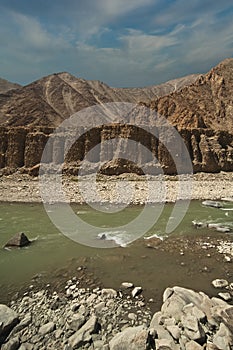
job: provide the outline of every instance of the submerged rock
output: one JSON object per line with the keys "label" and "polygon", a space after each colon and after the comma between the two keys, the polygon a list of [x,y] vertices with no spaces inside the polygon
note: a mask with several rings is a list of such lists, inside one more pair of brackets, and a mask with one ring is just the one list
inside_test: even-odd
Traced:
{"label": "submerged rock", "polygon": [[23,232],[19,233],[18,233],[7,242],[4,247],[21,247],[29,245],[31,242]]}

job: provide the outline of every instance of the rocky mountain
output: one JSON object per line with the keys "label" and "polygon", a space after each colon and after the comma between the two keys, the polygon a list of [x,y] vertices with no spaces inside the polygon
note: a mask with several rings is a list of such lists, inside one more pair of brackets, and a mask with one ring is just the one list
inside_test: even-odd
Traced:
{"label": "rocky mountain", "polygon": [[[174,157],[178,158],[181,163],[188,158],[183,145],[179,144],[176,137],[168,129],[164,129],[159,125],[157,115],[161,116],[177,129],[187,148],[195,172],[203,171],[208,172],[233,171],[233,102],[232,98],[233,80],[233,59],[226,59],[205,75],[194,75],[176,80],[155,87],[128,89],[112,88],[99,81],[88,81],[76,78],[67,73],[60,73],[45,77],[20,89],[10,91],[0,95],[0,167],[4,173],[12,172],[17,169],[34,174],[38,171],[42,153],[46,142],[50,137],[50,148],[52,152],[48,161],[57,164],[64,162],[63,170],[70,174],[77,174],[81,163],[84,158],[88,158],[88,168],[90,172],[99,168],[105,174],[128,172],[142,173],[141,165],[151,173],[156,173],[160,165],[166,174],[175,174],[177,170]],[[93,128],[85,132],[96,120],[88,115],[79,120],[78,128],[71,125],[71,134],[75,130],[77,138],[63,160],[63,151],[70,142],[70,137],[61,133],[57,138],[51,135],[55,127],[74,113],[90,106],[97,105],[103,106],[107,102],[131,102],[136,103],[135,110],[128,115],[127,111],[116,125],[112,119],[112,123]],[[94,146],[98,146],[98,154],[94,156],[88,153]],[[149,151],[150,155],[146,154],[139,145],[144,145]],[[130,142],[121,139],[136,141],[137,145],[130,146]],[[112,111],[106,110],[106,117]],[[131,159],[131,161],[124,160],[123,158]],[[115,143],[110,141],[118,139]],[[157,130],[153,135],[152,130]]]}
{"label": "rocky mountain", "polygon": [[21,85],[14,83],[12,83],[4,79],[0,78],[0,93],[4,93],[8,91],[13,89],[17,89],[21,87]]}
{"label": "rocky mountain", "polygon": [[0,124],[10,126],[41,126],[56,127],[65,119],[82,109],[96,104],[101,104],[109,102],[130,102],[149,101],[154,98],[170,93],[194,82],[198,75],[192,75],[167,82],[161,85],[144,88],[135,88],[129,89],[125,88],[112,88],[100,81],[89,81],[77,78],[67,73],[58,73],[43,78],[15,91],[10,91],[4,94],[0,94]]}
{"label": "rocky mountain", "polygon": [[215,67],[205,75],[200,76],[193,84],[169,95],[162,97],[151,102],[148,107],[155,111],[159,114],[165,116],[169,122],[182,132],[185,130],[185,140],[190,153],[195,171],[203,171],[214,172],[222,170],[233,171],[233,100],[232,96],[233,82],[233,58],[225,60]]}

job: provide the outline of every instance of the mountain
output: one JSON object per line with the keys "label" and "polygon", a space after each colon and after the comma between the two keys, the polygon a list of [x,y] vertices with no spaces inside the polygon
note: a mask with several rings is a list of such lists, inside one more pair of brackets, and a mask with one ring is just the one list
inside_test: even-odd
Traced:
{"label": "mountain", "polygon": [[12,83],[4,79],[0,78],[0,93],[4,93],[8,91],[13,89],[17,89],[21,87],[21,85],[14,83]]}
{"label": "mountain", "polygon": [[154,98],[168,94],[173,91],[181,89],[183,86],[192,84],[198,77],[198,75],[192,75],[174,80],[168,82],[160,85],[143,88],[112,88],[100,81],[89,81],[77,78],[67,73],[58,73],[43,78],[17,90],[10,91],[4,94],[0,94],[0,124],[10,126],[43,126],[56,127],[65,119],[82,109],[96,104],[102,104],[108,102],[130,102],[149,101]]}
{"label": "mountain", "polygon": [[233,99],[232,95],[233,83],[233,59],[226,59],[205,75],[200,76],[191,86],[184,87],[180,90],[150,102],[148,106],[167,118],[171,124],[183,129],[198,128],[207,128],[215,131],[222,130],[232,133],[233,131]]}
{"label": "mountain", "polygon": [[[118,174],[124,172],[133,172],[142,173],[141,166],[150,173],[157,173],[158,167],[162,167],[165,174],[176,174],[177,170],[174,160],[171,156],[171,150],[167,150],[162,141],[161,132],[164,139],[170,143],[173,152],[179,161],[183,161],[187,157],[174,136],[166,129],[162,133],[162,127],[157,126],[157,115],[164,116],[178,131],[186,146],[192,163],[194,172],[208,172],[233,171],[233,59],[226,59],[205,75],[194,75],[171,81],[162,85],[142,88],[112,88],[99,81],[88,81],[77,78],[67,73],[61,73],[50,75],[17,90],[12,90],[0,95],[0,173],[10,173],[17,170],[32,174],[37,174],[43,150],[48,139],[52,139],[49,163],[58,164],[63,163],[63,150],[69,139],[62,133],[55,139],[52,135],[54,128],[75,112],[87,107],[108,102],[136,102],[134,113],[124,115],[121,123],[112,123],[93,128],[78,138],[66,155],[63,170],[69,174],[77,174],[83,159],[88,158],[88,171],[92,172],[99,168],[102,173],[109,174]],[[95,120],[87,119],[85,123],[85,115],[75,132],[79,133],[83,124],[91,128]],[[94,156],[88,152],[98,145],[98,153]],[[151,134],[154,127],[158,130],[157,137]],[[149,150],[149,155],[142,150],[141,144]],[[136,140],[135,145],[131,146],[129,140]],[[131,126],[125,123],[131,121]],[[136,160],[128,161],[123,158]],[[106,109],[106,114],[111,113]],[[140,128],[136,125],[145,126]]]}

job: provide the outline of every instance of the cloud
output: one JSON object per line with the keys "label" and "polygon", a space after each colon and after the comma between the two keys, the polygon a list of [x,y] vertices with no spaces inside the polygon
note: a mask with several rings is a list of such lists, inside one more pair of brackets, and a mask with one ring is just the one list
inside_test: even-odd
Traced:
{"label": "cloud", "polygon": [[[9,0],[2,0],[0,4],[5,4],[5,8],[1,8],[0,16],[1,22],[0,52],[1,66],[0,76],[14,81],[29,82],[44,75],[66,70],[73,74],[84,78],[101,80],[113,86],[144,86],[158,83],[187,74],[206,71],[221,60],[233,54],[233,32],[232,15],[228,8],[230,1],[222,0],[221,4],[213,0],[206,0],[203,6],[203,1],[197,0],[190,2],[183,0],[169,1],[170,5],[165,7],[162,0],[99,0],[94,2],[90,0],[68,0],[64,7],[64,1],[46,2],[45,10],[36,3],[23,0],[17,3],[23,11],[10,6],[13,2]],[[38,0],[40,4],[45,0]]]}
{"label": "cloud", "polygon": [[170,5],[162,8],[155,14],[154,19],[154,24],[158,26],[170,26],[175,24],[188,23],[192,22],[200,17],[204,16],[210,16],[208,17],[216,16],[220,13],[227,9],[232,8],[232,0],[222,0],[221,2],[214,0],[195,0],[191,1],[183,0],[177,0],[175,1],[171,1]]}

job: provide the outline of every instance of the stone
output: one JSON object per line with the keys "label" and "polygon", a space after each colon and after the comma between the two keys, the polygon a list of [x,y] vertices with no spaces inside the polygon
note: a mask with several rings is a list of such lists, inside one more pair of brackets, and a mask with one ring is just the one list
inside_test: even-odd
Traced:
{"label": "stone", "polygon": [[1,350],[16,350],[18,349],[20,344],[19,339],[19,337],[15,337],[11,339],[6,343],[2,345],[4,346],[1,347]]}
{"label": "stone", "polygon": [[94,294],[92,294],[86,299],[86,303],[89,305],[92,305],[93,301],[97,298],[97,295],[93,293]]}
{"label": "stone", "polygon": [[159,326],[156,328],[158,339],[162,339],[169,340],[171,342],[173,342],[173,338],[168,330],[165,329],[164,326]]}
{"label": "stone", "polygon": [[207,341],[206,346],[206,350],[222,350],[220,349],[215,345],[214,344]]}
{"label": "stone", "polygon": [[167,299],[163,304],[161,308],[162,313],[170,317],[174,317],[178,322],[180,320],[182,315],[183,315],[183,311],[182,311],[186,303],[180,296],[175,293],[173,293],[170,298]]}
{"label": "stone", "polygon": [[146,349],[147,346],[148,332],[143,326],[138,326],[136,327],[128,327],[126,328],[121,332],[115,335],[112,339],[109,344],[110,350],[139,350]]}
{"label": "stone", "polygon": [[134,298],[139,295],[142,291],[142,287],[136,287],[132,290],[132,294],[131,292],[133,298]]}
{"label": "stone", "polygon": [[221,323],[219,329],[213,337],[213,344],[217,346],[219,349],[230,350],[232,349],[231,345],[233,344],[233,335],[230,331],[225,325],[224,323]]}
{"label": "stone", "polygon": [[189,315],[184,315],[186,316],[182,316],[181,321],[182,325],[184,328],[184,334],[191,340],[193,340],[201,344],[204,344],[206,337],[205,333],[201,325],[197,319],[193,316]]}
{"label": "stone", "polygon": [[44,335],[45,335],[54,331],[56,327],[54,323],[53,322],[49,322],[43,325],[39,328],[39,334]]}
{"label": "stone", "polygon": [[90,317],[90,318],[82,327],[69,338],[69,343],[72,347],[73,348],[77,348],[84,345],[88,343],[92,340],[92,334],[97,333],[100,327],[96,316],[94,315]]}
{"label": "stone", "polygon": [[69,329],[74,330],[72,331],[76,331],[78,330],[82,327],[86,320],[86,317],[82,314],[78,313],[71,316],[72,317],[67,318],[67,322]]}
{"label": "stone", "polygon": [[117,291],[113,289],[109,289],[111,288],[107,289],[102,289],[102,292],[101,292],[103,296],[107,296],[109,298],[116,298],[117,296]]}
{"label": "stone", "polygon": [[171,296],[174,292],[175,291],[171,288],[168,288],[164,291],[163,296],[163,302],[165,302],[168,298],[172,297]]}
{"label": "stone", "polygon": [[219,297],[226,301],[231,301],[232,299],[232,297],[230,293],[226,292],[227,293],[220,293],[222,292],[218,293]]}
{"label": "stone", "polygon": [[189,342],[187,342],[185,346],[186,346],[186,350],[202,350],[203,348],[201,345],[196,342],[192,340]]}
{"label": "stone", "polygon": [[33,350],[33,345],[29,343],[25,343],[21,344],[21,345],[18,350]]}
{"label": "stone", "polygon": [[229,283],[228,282],[227,280],[223,279],[216,279],[211,282],[214,287],[217,288],[223,288],[227,287]]}
{"label": "stone", "polygon": [[178,350],[180,349],[178,344],[176,344],[172,341],[167,339],[157,339],[155,342],[156,346],[156,350]]}
{"label": "stone", "polygon": [[0,345],[1,343],[1,339],[4,339],[11,331],[17,324],[19,322],[18,315],[11,309],[7,306],[3,304],[0,304]]}
{"label": "stone", "polygon": [[130,320],[134,320],[134,322],[137,318],[136,314],[134,313],[130,313],[129,312],[128,317]]}
{"label": "stone", "polygon": [[152,329],[156,329],[159,325],[159,321],[162,315],[162,313],[163,312],[159,311],[157,312],[153,315],[150,325],[150,326]]}
{"label": "stone", "polygon": [[121,286],[126,289],[129,289],[134,287],[134,284],[130,282],[122,282]]}
{"label": "stone", "polygon": [[32,320],[31,314],[28,314],[16,325],[11,333],[11,335],[15,334],[15,333],[19,332],[26,327],[29,326]]}
{"label": "stone", "polygon": [[7,242],[4,247],[21,247],[28,246],[31,242],[23,232],[19,233],[18,233]]}
{"label": "stone", "polygon": [[63,348],[63,350],[73,350],[73,348],[68,344],[64,346],[66,347]]}
{"label": "stone", "polygon": [[233,317],[233,306],[230,306],[229,304],[229,306],[223,309],[220,315],[223,322],[229,329],[233,335],[233,321],[232,323]]}
{"label": "stone", "polygon": [[166,326],[166,327],[168,331],[175,340],[178,340],[179,339],[181,334],[180,329],[177,325],[170,325]]}
{"label": "stone", "polygon": [[61,338],[61,337],[63,334],[64,333],[62,329],[57,329],[55,332],[55,338],[57,339]]}
{"label": "stone", "polygon": [[100,302],[94,306],[94,310],[95,309],[97,313],[102,311],[105,306],[105,302],[101,301],[103,302]]}

